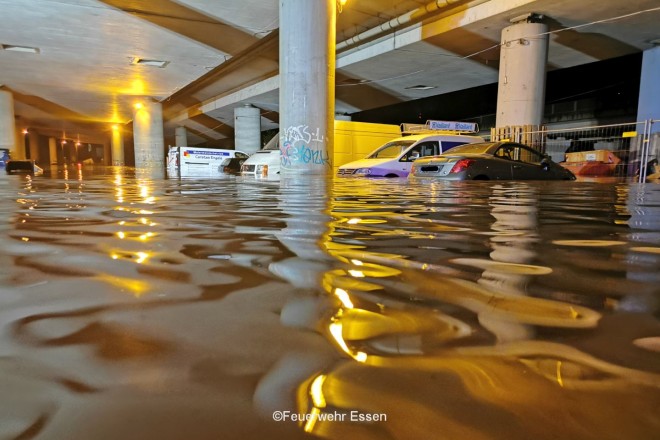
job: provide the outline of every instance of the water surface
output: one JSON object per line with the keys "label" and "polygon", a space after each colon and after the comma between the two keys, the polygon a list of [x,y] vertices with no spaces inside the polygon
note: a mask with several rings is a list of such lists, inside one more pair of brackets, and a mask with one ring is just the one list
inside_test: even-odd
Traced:
{"label": "water surface", "polygon": [[52,173],[51,177],[0,176],[0,438],[15,439],[423,439],[651,439],[660,433],[660,185],[582,182],[459,182],[415,185],[403,180],[374,180],[306,178],[263,181],[241,178],[177,180],[146,176],[122,167]]}

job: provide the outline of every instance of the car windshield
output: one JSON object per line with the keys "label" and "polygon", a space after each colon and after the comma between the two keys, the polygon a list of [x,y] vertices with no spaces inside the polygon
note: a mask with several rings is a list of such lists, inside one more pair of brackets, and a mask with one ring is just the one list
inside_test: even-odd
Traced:
{"label": "car windshield", "polygon": [[398,141],[390,142],[384,145],[372,153],[366,158],[372,159],[391,158],[395,158],[399,156],[411,145],[415,143],[415,140],[404,140],[402,141]]}
{"label": "car windshield", "polygon": [[445,153],[450,155],[461,154],[480,154],[487,153],[496,145],[493,143],[476,143],[472,144],[466,144],[454,147]]}

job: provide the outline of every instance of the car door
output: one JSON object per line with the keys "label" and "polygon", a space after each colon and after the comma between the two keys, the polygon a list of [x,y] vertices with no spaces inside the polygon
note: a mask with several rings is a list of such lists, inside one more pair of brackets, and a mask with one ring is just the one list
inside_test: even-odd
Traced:
{"label": "car door", "polygon": [[411,148],[403,155],[399,161],[400,167],[402,172],[401,177],[407,176],[412,167],[412,162],[418,158],[437,155],[439,154],[439,141],[424,141],[426,142],[421,142]]}
{"label": "car door", "polygon": [[512,170],[514,163],[513,159],[514,151],[514,146],[510,144],[503,144],[493,154],[493,158],[486,160],[482,163],[483,169],[482,173],[492,180],[509,180],[513,178]]}
{"label": "car door", "polygon": [[549,179],[553,176],[541,165],[544,158],[542,154],[526,146],[514,144],[512,148],[513,159],[512,174],[514,180],[544,180]]}

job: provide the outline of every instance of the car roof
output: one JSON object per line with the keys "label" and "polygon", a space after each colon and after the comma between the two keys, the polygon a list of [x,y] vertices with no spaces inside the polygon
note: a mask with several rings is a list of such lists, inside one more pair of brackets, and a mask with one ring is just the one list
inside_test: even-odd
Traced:
{"label": "car roof", "polygon": [[449,137],[467,138],[474,139],[474,138],[481,139],[481,137],[476,135],[463,134],[445,133],[426,133],[422,134],[416,134],[398,137],[391,140],[390,142],[394,141],[405,140],[411,140],[416,141],[428,139],[439,139]]}

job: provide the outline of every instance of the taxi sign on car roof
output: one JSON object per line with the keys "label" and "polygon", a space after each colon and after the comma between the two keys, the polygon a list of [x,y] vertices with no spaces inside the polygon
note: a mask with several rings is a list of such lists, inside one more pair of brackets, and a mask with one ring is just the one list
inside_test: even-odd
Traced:
{"label": "taxi sign on car roof", "polygon": [[433,120],[429,120],[424,124],[417,124],[405,123],[401,124],[402,129],[402,133],[406,133],[410,134],[415,133],[430,133],[434,132],[440,134],[450,134],[473,133],[478,133],[478,124],[471,122],[449,121]]}

